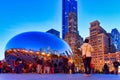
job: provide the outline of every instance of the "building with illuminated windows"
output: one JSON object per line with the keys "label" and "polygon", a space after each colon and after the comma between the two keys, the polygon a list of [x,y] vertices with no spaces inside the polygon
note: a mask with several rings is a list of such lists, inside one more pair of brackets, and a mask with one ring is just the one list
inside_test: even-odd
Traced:
{"label": "building with illuminated windows", "polygon": [[78,29],[77,28],[77,17],[75,13],[74,12],[70,12],[69,14],[68,21],[68,31],[65,36],[64,40],[69,44],[73,52],[74,53],[75,53],[75,49],[80,47],[81,46],[83,42],[83,38],[77,33]]}
{"label": "building with illuminated windows", "polygon": [[115,59],[119,61],[120,63],[120,52],[117,52],[115,49],[116,46],[114,46],[114,44],[117,45],[118,48],[119,39],[119,35],[117,30],[115,29],[113,29],[111,33],[107,33],[100,25],[100,22],[96,20],[96,21],[91,22],[90,25],[90,35],[89,40],[90,38],[90,43],[93,47],[94,48],[94,52],[92,54],[92,63],[94,66],[95,70],[100,70],[98,71],[102,72],[104,64],[107,63],[108,67],[109,65],[109,70],[110,72],[114,70],[113,63],[115,60]]}
{"label": "building with illuminated windows", "polygon": [[62,38],[64,39],[65,36],[68,31],[68,17],[70,12],[74,12],[76,16],[76,20],[77,18],[77,0],[62,0]]}
{"label": "building with illuminated windows", "polygon": [[93,47],[94,48],[94,52],[92,54],[92,64],[94,64],[95,69],[102,70],[102,68],[104,64],[104,54],[107,54],[109,51],[109,38],[106,31],[100,26],[100,22],[96,20],[96,21],[90,23],[90,43]]}
{"label": "building with illuminated windows", "polygon": [[82,68],[83,65],[82,62],[83,64],[80,53],[79,52],[78,48],[80,48],[80,46],[81,46],[83,42],[83,38],[78,34],[77,23],[77,17],[75,13],[74,12],[70,12],[68,18],[68,31],[65,36],[64,40],[68,43],[72,50],[73,54],[74,64],[75,62],[76,67],[81,68]]}

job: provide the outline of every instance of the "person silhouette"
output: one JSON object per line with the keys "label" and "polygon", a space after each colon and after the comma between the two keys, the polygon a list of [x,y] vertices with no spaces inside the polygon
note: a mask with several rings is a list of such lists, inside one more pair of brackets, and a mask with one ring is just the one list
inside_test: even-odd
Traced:
{"label": "person silhouette", "polygon": [[118,74],[118,68],[120,64],[115,58],[115,61],[113,62],[114,70],[114,74]]}

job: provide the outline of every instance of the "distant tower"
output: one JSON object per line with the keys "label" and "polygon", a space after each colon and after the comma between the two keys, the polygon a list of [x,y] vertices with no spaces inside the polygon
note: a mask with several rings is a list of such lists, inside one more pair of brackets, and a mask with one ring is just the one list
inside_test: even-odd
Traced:
{"label": "distant tower", "polygon": [[116,51],[120,52],[120,35],[119,31],[115,28],[116,29],[112,29],[111,34],[111,42],[114,46],[116,49]]}
{"label": "distant tower", "polygon": [[75,13],[74,12],[70,12],[69,14],[68,21],[68,32],[70,32],[73,33],[71,32],[77,33],[78,32],[77,21],[77,17]]}
{"label": "distant tower", "polygon": [[74,12],[70,12],[68,18],[68,31],[65,36],[64,40],[69,44],[74,54],[75,52],[75,50],[80,47],[80,46],[83,42],[83,38],[78,34],[77,23],[77,17],[75,13]]}
{"label": "distant tower", "polygon": [[115,53],[117,49],[116,48],[113,42],[112,35],[114,34],[108,33],[107,34],[109,38],[108,37],[109,41],[109,52],[111,53]]}
{"label": "distant tower", "polygon": [[[62,38],[64,39],[65,36],[68,31],[68,17],[70,12],[74,12],[76,16],[76,19],[77,19],[77,0],[62,0]],[[77,20],[76,20],[76,21],[77,21]]]}
{"label": "distant tower", "polygon": [[51,29],[45,32],[50,33],[58,37],[59,39],[60,37],[60,32],[54,29]]}

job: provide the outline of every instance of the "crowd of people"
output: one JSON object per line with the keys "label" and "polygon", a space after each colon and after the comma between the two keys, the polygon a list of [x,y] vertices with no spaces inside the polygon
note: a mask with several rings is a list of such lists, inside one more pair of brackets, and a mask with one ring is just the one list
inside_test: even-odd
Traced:
{"label": "crowd of people", "polygon": [[110,72],[109,69],[109,67],[107,63],[104,64],[103,69],[103,73],[106,74],[113,73],[111,74],[115,73],[113,74],[118,74],[118,69],[120,65],[120,64],[115,58],[115,61],[113,63],[114,70]]}
{"label": "crowd of people", "polygon": [[0,61],[0,73],[35,73],[42,74],[46,73],[46,74],[61,73],[69,73],[69,72],[71,69],[73,74],[75,72],[74,69],[75,66],[74,63],[70,63],[67,57],[53,58],[52,59],[43,57],[38,57],[36,61],[36,64],[31,63],[27,63],[25,62],[21,59],[16,59],[13,63],[14,66],[12,66],[8,64],[5,62]]}
{"label": "crowd of people", "polygon": [[[31,63],[27,63],[25,62],[21,59],[16,59],[16,60],[13,64],[14,66],[13,67],[10,65],[6,63],[8,62],[4,61],[0,61],[0,73],[34,73],[43,74],[47,74],[62,73],[69,73],[67,74],[71,73],[75,73],[76,72],[75,67],[74,61],[73,63],[70,63],[68,59],[69,58],[64,57],[58,58],[54,58],[52,59],[40,57],[40,59],[39,57],[36,61],[36,64]],[[113,63],[114,69],[114,71],[110,72],[109,69],[109,67],[107,63],[104,64],[102,73],[106,74],[112,73],[113,74],[118,74],[118,68],[120,65],[120,64],[116,59]],[[90,64],[91,72],[88,74],[95,73],[100,73],[102,72],[96,71],[94,70],[94,66],[93,69]],[[80,71],[80,73],[85,73],[81,71]]]}

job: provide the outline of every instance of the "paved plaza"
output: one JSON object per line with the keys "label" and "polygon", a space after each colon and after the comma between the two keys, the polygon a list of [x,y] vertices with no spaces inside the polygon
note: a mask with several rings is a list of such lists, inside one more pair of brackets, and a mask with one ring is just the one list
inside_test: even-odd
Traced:
{"label": "paved plaza", "polygon": [[93,74],[93,75],[88,77],[84,76],[82,75],[84,74],[0,74],[0,80],[120,80],[120,75],[109,74],[105,75],[107,74]]}

